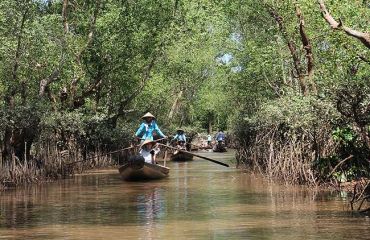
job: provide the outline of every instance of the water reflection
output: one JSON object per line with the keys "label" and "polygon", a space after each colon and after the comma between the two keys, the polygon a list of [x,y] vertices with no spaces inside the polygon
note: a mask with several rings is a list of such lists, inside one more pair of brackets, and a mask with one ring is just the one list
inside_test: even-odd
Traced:
{"label": "water reflection", "polygon": [[137,214],[136,214],[138,222],[142,223],[143,226],[145,226],[145,230],[143,232],[143,239],[153,239],[153,229],[155,229],[156,221],[157,220],[165,216],[165,208],[164,189],[160,187],[156,187],[152,188],[148,187],[150,188],[133,196],[131,200],[136,202],[136,206]]}
{"label": "water reflection", "polygon": [[165,203],[163,197],[163,189],[158,187],[156,187],[147,192],[141,193],[136,196],[135,196],[137,204],[137,210],[139,221],[141,221],[147,224],[154,222],[154,220],[164,216],[165,208]]}
{"label": "water reflection", "polygon": [[0,198],[0,239],[172,239],[296,239],[301,238],[310,239],[345,239],[349,238],[368,239],[370,221],[351,216],[344,211],[346,204],[345,197],[328,192],[313,192],[301,187],[291,187],[272,184],[258,177],[232,169],[227,169],[199,159],[192,162],[178,163],[170,163],[171,170],[169,178],[159,181],[138,183],[121,181],[116,170],[76,177],[68,180],[1,193]]}

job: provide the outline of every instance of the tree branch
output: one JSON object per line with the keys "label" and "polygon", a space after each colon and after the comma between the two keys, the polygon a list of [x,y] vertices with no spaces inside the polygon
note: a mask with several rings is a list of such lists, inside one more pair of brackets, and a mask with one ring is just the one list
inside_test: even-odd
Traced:
{"label": "tree branch", "polygon": [[76,56],[77,62],[80,63],[82,54],[83,54],[86,49],[90,46],[93,41],[94,36],[96,28],[96,23],[97,17],[99,13],[101,6],[101,0],[97,0],[96,2],[96,6],[93,15],[91,16],[90,29],[89,33],[87,37],[87,41],[85,45],[81,50]]}
{"label": "tree branch", "polygon": [[351,155],[346,158],[340,161],[327,176],[328,177],[332,176],[333,173],[335,173],[336,169],[340,166],[345,162],[348,160],[352,159],[352,158],[355,156]]}
{"label": "tree branch", "polygon": [[63,0],[62,16],[64,29],[64,33],[67,34],[69,31],[69,27],[67,19],[68,11],[67,13],[68,9],[69,0]]}
{"label": "tree branch", "polygon": [[25,10],[22,14],[20,21],[20,25],[19,30],[17,34],[17,45],[14,60],[14,64],[12,70],[12,81],[14,81],[10,84],[9,89],[5,95],[4,99],[6,103],[11,109],[14,108],[14,95],[16,94],[17,90],[17,84],[16,84],[18,77],[18,73],[19,65],[21,54],[23,32],[25,25],[26,20],[29,9],[27,5]]}
{"label": "tree branch", "polygon": [[49,99],[51,99],[53,103],[54,101],[55,103],[55,98],[53,97],[51,98],[50,96],[49,85],[58,79],[60,75],[65,61],[65,57],[63,52],[62,51],[59,63],[59,66],[47,77],[41,80],[40,79],[40,84],[39,97],[42,97],[47,91]]}
{"label": "tree branch", "polygon": [[288,47],[292,57],[294,66],[294,70],[296,71],[296,75],[298,75],[299,82],[300,88],[303,94],[306,95],[308,93],[304,75],[305,75],[302,70],[301,64],[297,49],[294,42],[288,34],[288,33],[284,24],[284,22],[283,17],[279,15],[279,14],[273,7],[266,5],[266,7],[269,13],[274,19],[277,23],[279,27],[281,33]]}
{"label": "tree branch", "polygon": [[72,96],[73,97],[72,101],[73,99],[74,108],[77,108],[83,105],[80,104],[83,104],[85,100],[85,98],[98,91],[103,83],[103,75],[104,77],[103,67],[101,66],[99,66],[96,74],[94,78],[93,77],[94,81],[85,89],[84,89],[80,96],[76,97]]}
{"label": "tree branch", "polygon": [[22,35],[26,19],[27,14],[29,9],[27,7],[26,9],[22,15],[21,23],[20,27],[19,32],[17,35],[17,45],[15,57],[15,61],[13,66],[12,75],[13,81],[16,81],[17,79],[17,71],[19,67],[19,61],[21,53]]}
{"label": "tree branch", "polygon": [[174,5],[173,13],[173,17],[175,17],[177,10],[178,10],[179,0],[175,0]]}
{"label": "tree branch", "polygon": [[46,78],[45,78],[40,81],[40,85],[39,96],[42,97],[45,93],[49,85],[54,81],[58,79],[60,72],[60,70],[59,69],[55,69],[53,73]]}
{"label": "tree branch", "polygon": [[366,32],[361,32],[348,27],[344,26],[342,21],[339,18],[339,22],[334,19],[329,12],[326,7],[324,3],[324,0],[318,0],[318,3],[323,16],[326,21],[330,26],[333,30],[343,30],[346,34],[359,40],[368,48],[370,48],[370,34]]}
{"label": "tree branch", "polygon": [[357,54],[358,58],[368,64],[370,64],[370,59],[368,59],[364,56],[359,54],[358,55]]}
{"label": "tree branch", "polygon": [[[90,29],[90,30],[87,37],[87,41],[84,47],[77,53],[75,57],[77,64],[77,65],[81,66],[81,58],[83,54],[90,45],[92,44],[94,37],[96,25],[96,20],[99,13],[99,11],[101,7],[101,0],[97,0],[96,3],[95,9],[93,15],[91,16]],[[71,82],[70,89],[70,100],[71,105],[75,108],[80,106],[76,106],[81,105],[81,101],[80,103],[76,105],[76,103],[83,100],[83,97],[75,98],[77,90],[77,85],[80,79],[80,77],[79,76],[75,76]]]}
{"label": "tree branch", "polygon": [[317,93],[317,88],[313,78],[314,76],[314,59],[313,55],[312,46],[308,37],[305,30],[305,25],[304,18],[298,4],[296,2],[296,14],[299,20],[299,28],[301,39],[301,41],[306,52],[305,57],[306,55],[307,63],[307,73],[308,79],[311,85],[312,90],[316,95]]}
{"label": "tree branch", "polygon": [[111,118],[111,122],[115,124],[118,118],[128,112],[125,109],[130,102],[143,90],[146,84],[150,77],[150,74],[153,68],[158,57],[158,53],[156,54],[154,54],[154,55],[150,62],[144,70],[143,73],[143,77],[141,83],[140,81],[140,86],[127,97],[121,101],[118,105],[119,106],[115,115]]}

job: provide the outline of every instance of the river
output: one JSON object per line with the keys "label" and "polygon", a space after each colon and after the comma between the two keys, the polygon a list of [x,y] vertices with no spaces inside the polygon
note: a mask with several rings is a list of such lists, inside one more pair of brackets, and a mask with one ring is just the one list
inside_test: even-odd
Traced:
{"label": "river", "polygon": [[[0,239],[153,239],[282,239],[286,240],[293,239],[370,239],[370,218],[351,215],[347,210],[347,200],[345,195],[335,193],[310,191],[302,187],[290,187],[273,184],[257,176],[245,173],[234,168],[226,168],[204,160],[196,159],[192,162],[179,163],[171,162],[167,164],[171,169],[169,178],[151,182],[127,182],[121,181],[117,170],[102,170],[56,182],[32,186],[0,193]],[[233,158],[231,153],[223,154],[207,153],[206,156],[226,161]]]}

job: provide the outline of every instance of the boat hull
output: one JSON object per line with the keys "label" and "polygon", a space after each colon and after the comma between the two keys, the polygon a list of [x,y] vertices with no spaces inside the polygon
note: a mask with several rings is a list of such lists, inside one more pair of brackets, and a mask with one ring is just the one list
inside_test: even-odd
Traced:
{"label": "boat hull", "polygon": [[171,157],[171,160],[174,161],[189,161],[193,160],[193,155],[183,152],[178,152],[174,153]]}
{"label": "boat hull", "polygon": [[124,165],[119,168],[119,172],[121,176],[122,179],[126,181],[140,181],[153,180],[160,179],[168,177],[170,168],[165,167],[160,165],[147,163],[141,160],[137,160],[135,161],[131,161]]}
{"label": "boat hull", "polygon": [[227,152],[227,150],[224,142],[220,142],[215,145],[214,146],[212,150],[214,151],[212,152]]}

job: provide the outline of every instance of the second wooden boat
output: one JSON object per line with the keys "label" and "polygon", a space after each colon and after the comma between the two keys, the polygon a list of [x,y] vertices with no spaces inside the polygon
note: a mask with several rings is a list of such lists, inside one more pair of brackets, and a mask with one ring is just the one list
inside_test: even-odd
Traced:
{"label": "second wooden boat", "polygon": [[171,160],[174,161],[189,161],[193,160],[193,155],[190,154],[185,152],[179,151],[175,151],[171,157]]}
{"label": "second wooden boat", "polygon": [[125,164],[119,168],[119,172],[121,176],[122,179],[128,181],[134,181],[153,180],[168,177],[170,169],[161,165],[155,164],[146,163],[142,157],[135,157],[130,159],[128,163]]}

